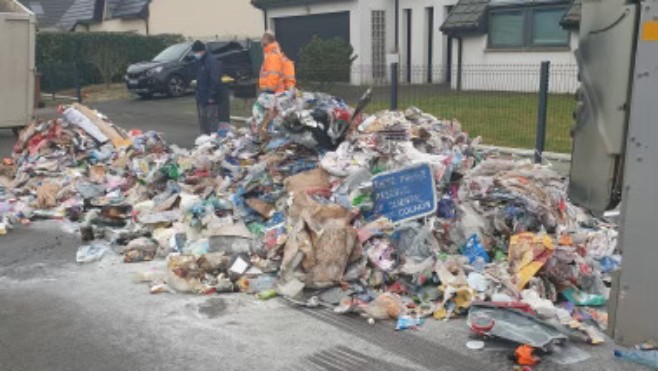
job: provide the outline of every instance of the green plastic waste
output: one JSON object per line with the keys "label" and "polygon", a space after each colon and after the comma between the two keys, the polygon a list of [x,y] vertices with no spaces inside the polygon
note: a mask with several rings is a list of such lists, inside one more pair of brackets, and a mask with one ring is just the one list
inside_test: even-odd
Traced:
{"label": "green plastic waste", "polygon": [[265,227],[262,223],[252,222],[254,223],[250,223],[247,227],[250,232],[254,235],[258,237],[264,236],[265,232]]}
{"label": "green plastic waste", "polygon": [[179,178],[179,169],[177,164],[167,164],[160,168],[160,171],[167,175],[170,179],[174,180],[178,180]]}
{"label": "green plastic waste", "polygon": [[606,299],[603,295],[593,294],[574,289],[575,288],[569,288],[561,292],[565,297],[569,301],[573,303],[578,306],[602,306],[606,304]]}
{"label": "green plastic waste", "polygon": [[270,289],[262,291],[257,295],[260,300],[268,300],[278,296],[278,295],[275,289]]}

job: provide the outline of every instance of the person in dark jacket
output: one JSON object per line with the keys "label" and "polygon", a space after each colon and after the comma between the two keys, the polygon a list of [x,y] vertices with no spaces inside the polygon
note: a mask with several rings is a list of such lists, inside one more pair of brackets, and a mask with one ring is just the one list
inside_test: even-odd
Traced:
{"label": "person in dark jacket", "polygon": [[199,126],[202,134],[210,135],[218,130],[219,120],[218,104],[221,97],[222,81],[221,83],[222,69],[221,62],[211,56],[207,51],[206,45],[202,42],[197,40],[192,44],[192,51],[199,64],[197,75],[196,100],[197,104]]}

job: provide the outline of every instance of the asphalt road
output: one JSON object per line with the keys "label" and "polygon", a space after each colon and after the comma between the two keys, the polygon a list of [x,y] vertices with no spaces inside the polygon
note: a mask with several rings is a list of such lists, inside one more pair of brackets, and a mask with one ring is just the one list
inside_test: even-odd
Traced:
{"label": "asphalt road", "polygon": [[[464,346],[470,334],[463,318],[446,322],[430,319],[417,331],[395,332],[392,321],[370,325],[362,318],[337,315],[328,310],[299,308],[279,299],[263,302],[244,294],[228,294],[204,296],[164,294],[150,295],[145,284],[132,282],[135,273],[163,269],[164,262],[124,264],[116,254],[108,253],[100,262],[84,265],[74,263],[76,250],[81,244],[76,234],[70,232],[68,223],[51,221],[18,228],[0,239],[0,370],[350,370],[508,370],[513,367],[506,357],[512,348],[507,344],[489,341],[483,350],[473,352]],[[190,147],[196,136],[194,103],[188,98],[173,100],[111,102],[94,105],[123,127],[165,132],[168,142]],[[639,370],[638,366],[617,361],[612,355],[613,344],[598,347],[576,344],[568,349],[569,355],[588,359],[574,364],[564,364],[548,358],[536,370]],[[0,133],[0,156],[7,154],[12,142],[11,135]]]}

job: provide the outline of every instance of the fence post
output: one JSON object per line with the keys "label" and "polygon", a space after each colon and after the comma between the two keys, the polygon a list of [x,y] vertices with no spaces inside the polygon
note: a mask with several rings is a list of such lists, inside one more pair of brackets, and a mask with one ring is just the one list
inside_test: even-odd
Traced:
{"label": "fence post", "polygon": [[541,163],[542,161],[545,144],[546,132],[546,125],[547,111],[548,97],[549,81],[550,61],[545,61],[541,63],[539,93],[538,110],[536,136],[535,153],[535,163]]}
{"label": "fence post", "polygon": [[391,63],[391,80],[390,103],[390,110],[394,111],[398,109],[398,94],[399,72],[399,63]]}
{"label": "fence post", "polygon": [[74,80],[75,84],[76,98],[78,103],[82,103],[81,86],[81,85],[77,63],[73,63],[74,73]]}

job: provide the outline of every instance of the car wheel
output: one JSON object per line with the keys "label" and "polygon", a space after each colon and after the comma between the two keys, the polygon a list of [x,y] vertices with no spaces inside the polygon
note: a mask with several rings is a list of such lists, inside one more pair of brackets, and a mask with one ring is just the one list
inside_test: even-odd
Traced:
{"label": "car wheel", "polygon": [[179,97],[184,94],[186,90],[186,86],[185,82],[183,78],[177,75],[173,75],[168,79],[167,86],[167,92],[169,96],[174,97]]}
{"label": "car wheel", "polygon": [[138,96],[143,99],[146,100],[150,99],[154,96],[153,95],[152,93],[138,93]]}

